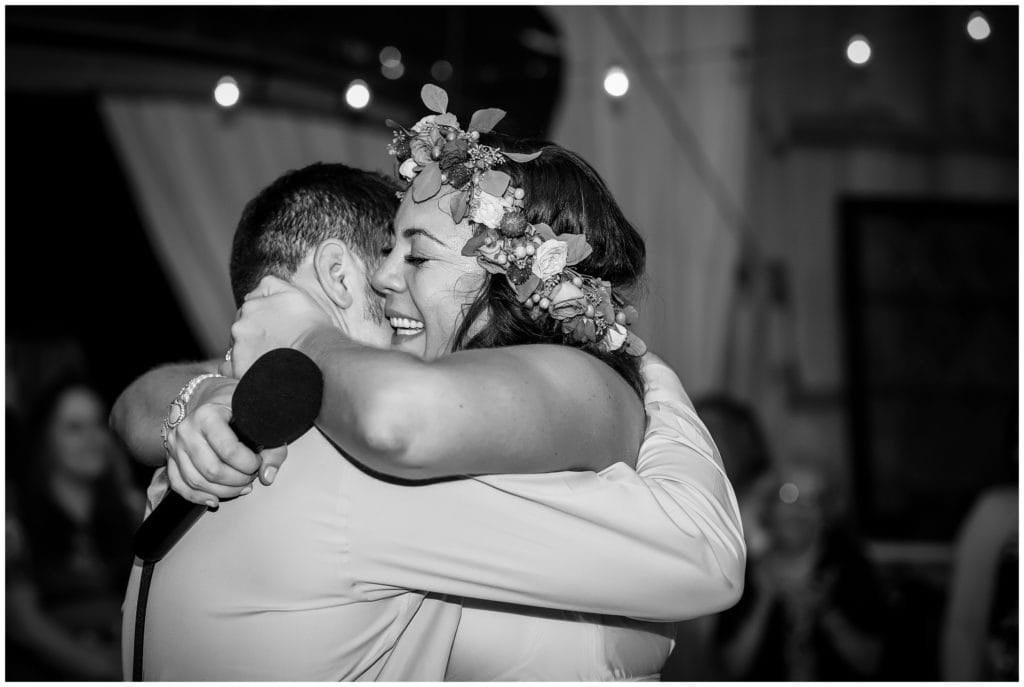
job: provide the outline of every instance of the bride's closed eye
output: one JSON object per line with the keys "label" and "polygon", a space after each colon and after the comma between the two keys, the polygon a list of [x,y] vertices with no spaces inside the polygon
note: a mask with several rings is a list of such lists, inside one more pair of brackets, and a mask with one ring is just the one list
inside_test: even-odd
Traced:
{"label": "bride's closed eye", "polygon": [[415,267],[419,267],[425,263],[429,261],[429,259],[411,254],[405,256],[404,260],[406,263],[414,265]]}

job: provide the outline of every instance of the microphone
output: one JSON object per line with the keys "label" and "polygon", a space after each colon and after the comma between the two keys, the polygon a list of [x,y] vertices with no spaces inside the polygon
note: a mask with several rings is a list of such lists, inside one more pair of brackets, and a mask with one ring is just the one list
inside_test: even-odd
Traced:
{"label": "microphone", "polygon": [[[246,447],[256,453],[293,442],[307,432],[313,425],[322,403],[323,379],[320,370],[308,356],[291,348],[277,348],[266,353],[256,360],[240,380],[233,395],[231,428]],[[170,490],[138,530],[133,541],[134,554],[146,562],[160,561],[207,509],[206,505],[192,503]]]}

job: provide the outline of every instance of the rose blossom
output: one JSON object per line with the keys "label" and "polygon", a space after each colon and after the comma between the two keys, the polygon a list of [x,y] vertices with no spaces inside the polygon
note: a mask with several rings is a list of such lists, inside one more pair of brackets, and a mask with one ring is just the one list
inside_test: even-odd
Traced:
{"label": "rose blossom", "polygon": [[585,298],[585,294],[580,288],[575,286],[571,281],[564,281],[554,288],[549,298],[551,302],[556,304],[560,302],[580,298]]}
{"label": "rose blossom", "polygon": [[540,245],[536,250],[532,269],[534,274],[541,279],[545,280],[562,272],[566,265],[568,245],[564,242],[553,239],[549,239]]}
{"label": "rose blossom", "polygon": [[417,162],[413,159],[409,158],[402,163],[399,169],[399,174],[406,179],[411,180],[415,177],[416,173]]}
{"label": "rose blossom", "polygon": [[437,115],[428,115],[420,119],[411,129],[414,132],[418,134],[424,129],[427,124],[435,124]]}
{"label": "rose blossom", "polygon": [[475,222],[484,224],[490,228],[495,229],[497,228],[508,207],[507,201],[488,193],[481,191],[478,196],[476,206],[470,219]]}
{"label": "rose blossom", "polygon": [[554,319],[561,320],[570,319],[584,313],[586,308],[586,299],[583,291],[570,282],[561,282],[552,292],[549,298],[551,302],[549,313]]}
{"label": "rose blossom", "polygon": [[621,324],[616,323],[608,327],[605,336],[605,342],[609,350],[613,351],[619,349],[625,343],[627,336],[627,331]]}
{"label": "rose blossom", "polygon": [[433,162],[432,152],[433,150],[433,144],[419,137],[415,137],[410,142],[410,148],[411,158],[417,162],[420,166],[425,166]]}

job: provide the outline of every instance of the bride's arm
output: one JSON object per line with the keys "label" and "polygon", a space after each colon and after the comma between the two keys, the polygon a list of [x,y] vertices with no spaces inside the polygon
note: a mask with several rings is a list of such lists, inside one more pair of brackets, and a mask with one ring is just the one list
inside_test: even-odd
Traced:
{"label": "bride's arm", "polygon": [[643,418],[640,400],[623,378],[602,362],[578,350],[556,345],[534,345],[459,352],[429,363],[406,354],[364,347],[344,338],[335,328],[324,326],[310,329],[295,345],[317,362],[324,374],[325,390],[318,426],[353,457],[378,472],[413,480],[456,475],[507,473],[532,473],[579,469],[599,470],[620,460],[632,463],[642,438]]}
{"label": "bride's arm", "polygon": [[306,292],[276,277],[265,277],[247,297],[232,328],[234,376],[240,377],[251,363],[269,350],[288,345],[312,357],[324,374],[324,396],[317,426],[350,455],[368,467],[384,474],[415,480],[461,475],[501,473],[531,473],[570,469],[599,469],[636,455],[643,432],[643,408],[638,397],[623,377],[603,362],[573,347],[541,344],[461,351],[427,362],[406,353],[367,347],[350,339]]}
{"label": "bride's arm", "polygon": [[350,509],[363,516],[349,520],[348,573],[367,583],[362,589],[369,595],[379,588],[412,588],[518,604],[625,616],[660,621],[677,621],[722,610],[734,604],[742,592],[745,551],[738,507],[711,437],[692,408],[675,374],[654,356],[646,356],[643,369],[647,385],[645,400],[650,420],[635,472],[621,463],[601,472],[563,472],[545,475],[497,475],[419,487],[406,487],[364,478],[346,488]]}

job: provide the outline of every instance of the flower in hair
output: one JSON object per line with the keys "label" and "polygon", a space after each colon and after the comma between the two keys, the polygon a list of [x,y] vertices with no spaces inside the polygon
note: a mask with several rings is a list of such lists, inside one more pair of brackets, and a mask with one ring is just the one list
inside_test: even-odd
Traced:
{"label": "flower in hair", "polygon": [[533,264],[532,271],[539,279],[544,280],[557,275],[565,268],[567,259],[568,243],[554,239],[549,239],[536,248]]}
{"label": "flower in hair", "polygon": [[444,90],[429,83],[421,89],[421,99],[431,112],[408,130],[388,119],[388,123],[395,133],[388,152],[397,158],[400,176],[409,182],[414,203],[436,198],[444,184],[454,189],[448,207],[455,224],[468,219],[475,231],[462,249],[462,255],[476,257],[483,268],[493,274],[503,274],[534,320],[547,316],[558,323],[564,337],[581,344],[595,344],[604,351],[622,351],[638,357],[647,349],[642,340],[625,327],[635,322],[637,311],[612,292],[611,283],[579,272],[572,268],[587,258],[593,251],[584,234],[555,234],[547,224],[532,224],[525,218],[525,189],[512,187],[510,175],[495,168],[508,162],[527,163],[541,156],[541,151],[528,154],[508,152],[479,143],[480,134],[489,132],[506,114],[496,107],[480,110],[473,115],[466,130],[462,130],[455,115],[447,112],[448,96]]}

